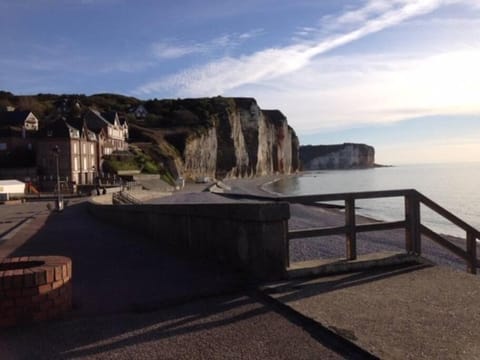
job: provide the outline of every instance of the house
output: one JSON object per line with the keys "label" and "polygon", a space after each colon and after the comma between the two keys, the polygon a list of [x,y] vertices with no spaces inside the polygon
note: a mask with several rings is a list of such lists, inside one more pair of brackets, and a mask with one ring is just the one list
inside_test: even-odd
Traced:
{"label": "house", "polygon": [[135,116],[138,119],[145,119],[148,114],[148,112],[144,106],[144,105],[141,104],[135,108],[131,109],[131,111]]}
{"label": "house", "polygon": [[121,151],[128,150],[128,145],[127,141],[128,137],[128,125],[126,119],[120,119],[118,113],[114,112],[105,112],[101,113],[98,111],[90,108],[84,116],[85,122],[88,128],[98,136],[100,140],[99,147],[101,151],[100,156],[109,155],[114,151]]}
{"label": "house", "polygon": [[22,128],[28,131],[38,131],[39,127],[39,121],[37,117],[30,111],[5,111],[0,113],[0,127],[7,126],[12,126]]}
{"label": "house", "polygon": [[58,158],[58,170],[61,181],[70,184],[93,184],[98,172],[98,138],[96,134],[87,127],[85,121],[77,120],[68,121],[62,118],[57,120],[43,129],[39,135],[37,142],[37,160],[38,172],[43,184],[49,187],[47,183],[56,179],[57,167],[57,156]]}
{"label": "house", "polygon": [[36,135],[38,128],[38,119],[31,111],[7,111],[5,112],[0,112],[0,168],[27,167],[34,165],[35,157],[34,155]]}

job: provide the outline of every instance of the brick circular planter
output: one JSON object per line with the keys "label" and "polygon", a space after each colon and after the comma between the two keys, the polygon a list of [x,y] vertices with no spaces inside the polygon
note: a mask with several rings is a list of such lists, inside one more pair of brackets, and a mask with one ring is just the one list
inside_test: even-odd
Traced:
{"label": "brick circular planter", "polygon": [[44,320],[59,318],[72,308],[72,295],[71,280],[72,268],[71,259],[60,256],[30,256],[4,259],[0,264],[0,327],[4,327]]}

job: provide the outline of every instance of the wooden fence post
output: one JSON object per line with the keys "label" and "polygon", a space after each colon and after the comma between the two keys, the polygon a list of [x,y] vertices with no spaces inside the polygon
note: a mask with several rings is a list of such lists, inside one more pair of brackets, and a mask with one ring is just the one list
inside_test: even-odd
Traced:
{"label": "wooden fence post", "polygon": [[345,217],[346,239],[346,254],[347,260],[355,260],[357,256],[356,251],[356,229],[355,206],[355,198],[349,198],[345,200]]}
{"label": "wooden fence post", "polygon": [[421,225],[420,216],[420,205],[419,198],[414,190],[413,192],[408,193],[405,197],[405,208],[406,230],[406,251],[409,253],[413,253],[421,256],[421,240],[420,223]]}
{"label": "wooden fence post", "polygon": [[468,260],[467,261],[467,272],[471,273],[472,274],[476,274],[477,272],[477,248],[476,239],[475,235],[471,232],[467,230],[466,244]]}

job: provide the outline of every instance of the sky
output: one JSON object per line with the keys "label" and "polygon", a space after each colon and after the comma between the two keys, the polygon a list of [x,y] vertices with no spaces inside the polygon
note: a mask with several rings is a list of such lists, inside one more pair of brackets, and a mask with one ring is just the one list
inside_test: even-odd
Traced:
{"label": "sky", "polygon": [[200,97],[221,95],[254,97],[262,109],[281,109],[303,144],[327,144],[347,142],[367,143],[375,147],[377,162],[387,164],[480,161],[480,0],[234,0],[212,1],[179,0],[175,1],[135,0],[0,0],[0,89],[19,94],[54,93],[118,93],[143,99]]}

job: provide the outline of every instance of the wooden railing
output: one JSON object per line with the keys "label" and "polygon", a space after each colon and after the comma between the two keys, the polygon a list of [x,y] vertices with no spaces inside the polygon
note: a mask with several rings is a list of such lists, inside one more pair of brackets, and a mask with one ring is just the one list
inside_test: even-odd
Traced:
{"label": "wooden railing", "polygon": [[[346,259],[351,260],[356,259],[356,242],[357,234],[363,232],[398,229],[406,229],[405,246],[407,253],[421,255],[421,245],[422,235],[424,235],[462,259],[466,262],[468,272],[476,274],[479,263],[477,259],[477,239],[480,239],[480,232],[450,212],[417,191],[412,189],[396,190],[349,193],[280,197],[274,199],[292,203],[309,204],[317,204],[318,202],[339,201],[345,201],[345,226],[316,228],[296,230],[289,230],[288,235],[289,239],[313,237],[344,234],[346,238]],[[356,200],[365,199],[390,198],[391,197],[403,197],[405,204],[405,219],[400,221],[363,224],[356,224],[355,204]],[[421,203],[436,213],[463,229],[466,233],[466,251],[454,243],[421,223]]]}

